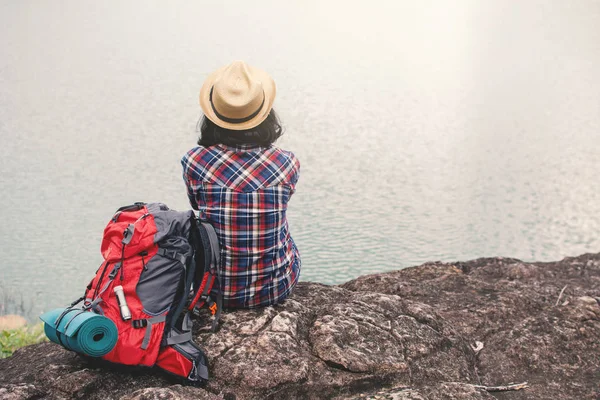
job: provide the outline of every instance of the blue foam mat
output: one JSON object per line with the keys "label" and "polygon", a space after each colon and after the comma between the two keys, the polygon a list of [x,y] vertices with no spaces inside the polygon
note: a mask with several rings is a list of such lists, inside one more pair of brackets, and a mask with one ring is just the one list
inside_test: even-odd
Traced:
{"label": "blue foam mat", "polygon": [[46,336],[53,342],[57,343],[70,350],[93,357],[100,357],[109,353],[114,347],[118,338],[118,333],[117,328],[113,321],[101,315],[79,309],[73,309],[68,311],[56,326],[57,319],[67,309],[63,308],[59,308],[43,314],[40,318],[45,324],[44,328]]}

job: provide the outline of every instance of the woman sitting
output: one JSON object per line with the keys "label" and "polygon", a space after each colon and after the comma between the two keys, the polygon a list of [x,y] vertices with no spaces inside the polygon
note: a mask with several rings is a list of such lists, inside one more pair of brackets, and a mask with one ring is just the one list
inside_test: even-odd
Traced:
{"label": "woman sitting", "polygon": [[224,308],[249,308],[279,303],[289,296],[299,277],[301,265],[299,252],[290,234],[286,214],[288,202],[295,191],[301,165],[293,153],[278,148],[272,145],[283,133],[278,117],[272,108],[276,93],[275,83],[268,73],[238,61],[214,71],[205,81],[200,92],[200,105],[204,114],[200,124],[200,137],[197,145],[182,158],[183,175],[191,205],[199,214],[200,218],[209,221],[216,231],[221,249],[221,270],[220,277]]}

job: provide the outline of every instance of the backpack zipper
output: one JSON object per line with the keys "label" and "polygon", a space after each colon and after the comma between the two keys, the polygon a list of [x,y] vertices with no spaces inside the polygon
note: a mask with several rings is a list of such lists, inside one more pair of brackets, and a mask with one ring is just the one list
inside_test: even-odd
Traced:
{"label": "backpack zipper", "polygon": [[147,271],[148,269],[147,265],[146,265],[144,257],[148,255],[148,252],[145,250],[139,253],[139,254],[142,258],[142,262],[144,271]]}
{"label": "backpack zipper", "polygon": [[188,359],[188,360],[192,362],[192,369],[191,369],[188,377],[186,377],[192,381],[196,381],[198,380],[195,375],[197,372],[197,367],[195,358],[187,352],[180,346],[177,344],[175,344],[171,346]]}
{"label": "backpack zipper", "polygon": [[98,290],[100,287],[104,278],[108,265],[109,267],[110,262],[107,261],[104,266],[104,268],[102,272],[94,290],[94,293],[92,297],[92,301],[95,300],[96,297],[98,293]]}

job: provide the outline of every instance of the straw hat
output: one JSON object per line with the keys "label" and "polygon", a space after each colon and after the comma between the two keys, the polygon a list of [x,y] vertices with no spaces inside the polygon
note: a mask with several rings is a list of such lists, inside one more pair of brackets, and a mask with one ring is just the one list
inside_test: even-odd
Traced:
{"label": "straw hat", "polygon": [[266,119],[272,108],[276,93],[276,85],[272,78],[264,71],[249,65],[242,61],[236,61],[231,64],[220,68],[207,77],[200,91],[200,105],[206,117],[220,127],[232,130],[244,130],[256,127]]}

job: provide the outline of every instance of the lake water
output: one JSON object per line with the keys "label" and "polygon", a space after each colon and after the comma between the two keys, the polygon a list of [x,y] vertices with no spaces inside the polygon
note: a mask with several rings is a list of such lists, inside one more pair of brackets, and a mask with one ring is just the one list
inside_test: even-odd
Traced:
{"label": "lake water", "polygon": [[301,162],[301,179],[289,209],[290,228],[304,259],[301,279],[335,284],[363,274],[397,269],[433,260],[463,260],[486,256],[505,256],[531,260],[554,260],[600,249],[600,1],[553,1],[519,0],[430,2],[414,1],[223,1],[160,2],[156,1],[34,1],[0,0],[0,218],[0,275],[4,296],[24,296],[30,316],[77,299],[101,261],[99,249],[103,229],[117,207],[136,201],[161,201],[180,211],[188,207],[178,160],[196,141],[195,125],[200,113],[196,95],[207,73],[238,58],[270,71],[279,89],[275,106],[288,130],[278,145],[295,152]]}

